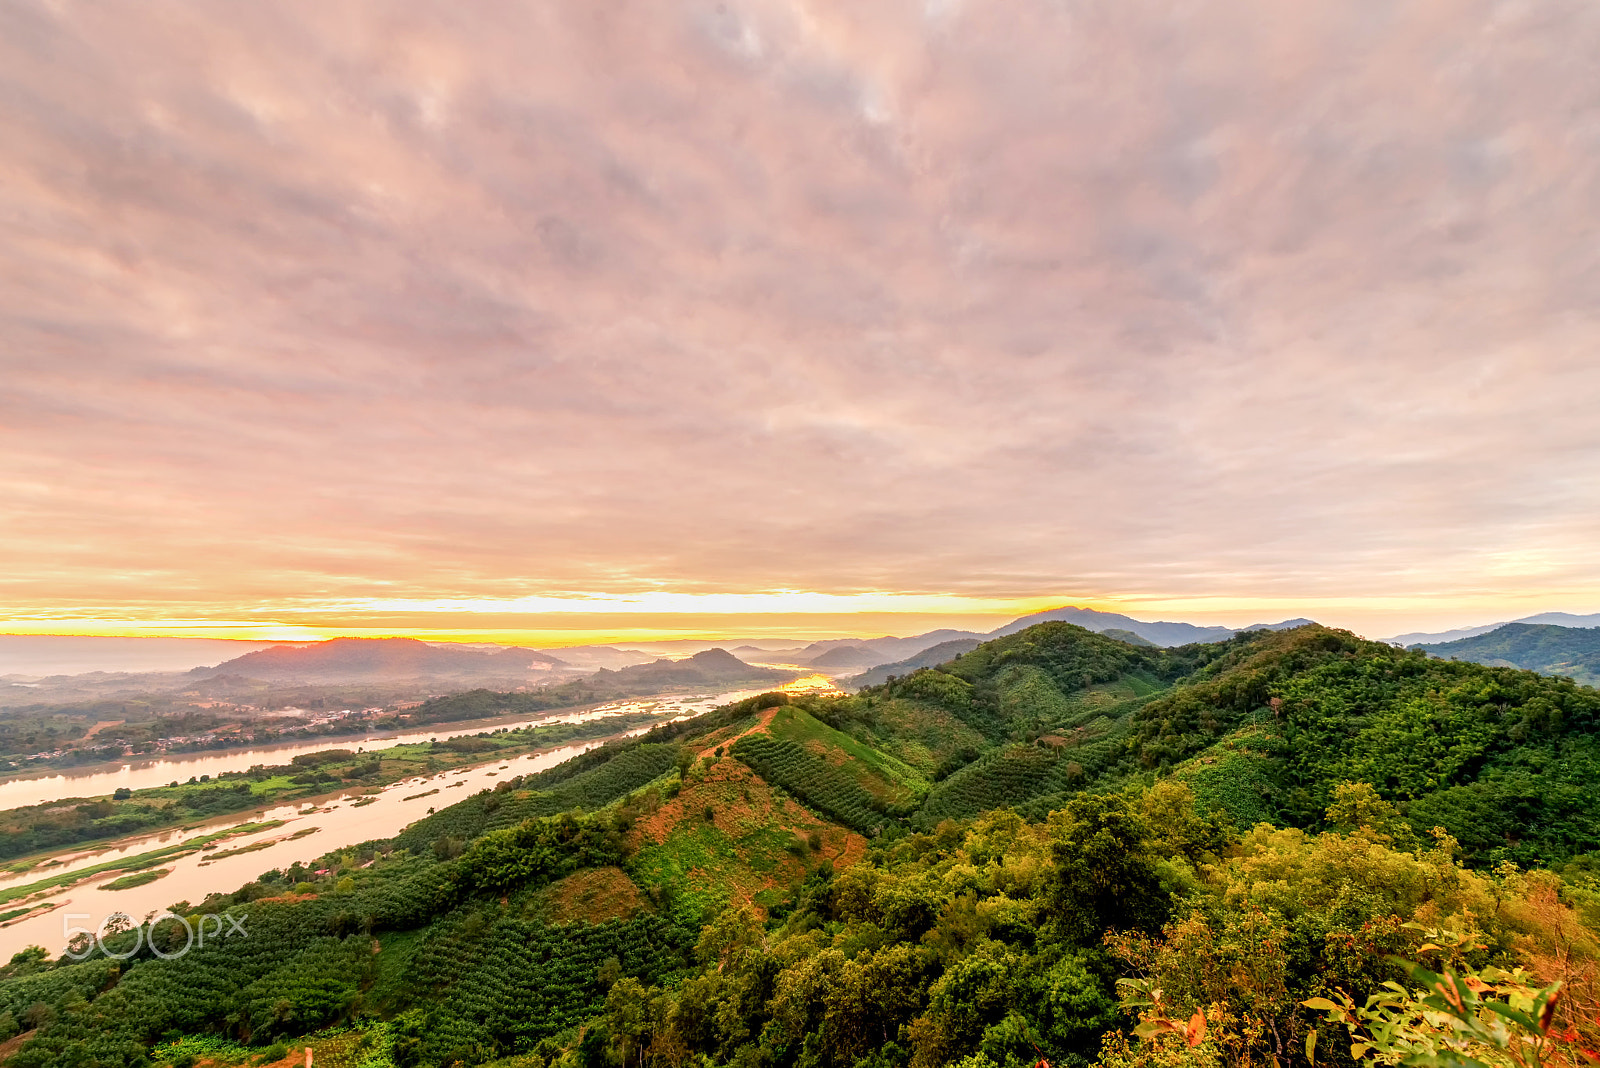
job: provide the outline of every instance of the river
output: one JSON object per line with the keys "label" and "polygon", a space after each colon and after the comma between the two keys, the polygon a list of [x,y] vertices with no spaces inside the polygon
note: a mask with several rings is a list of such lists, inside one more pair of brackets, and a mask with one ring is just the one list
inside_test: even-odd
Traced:
{"label": "river", "polygon": [[665,696],[618,701],[571,711],[542,713],[530,716],[426,725],[414,729],[382,731],[221,750],[127,759],[120,763],[15,777],[0,783],[0,810],[66,799],[107,796],[119,787],[138,789],[161,786],[199,776],[246,770],[257,764],[285,765],[296,755],[338,748],[372,751],[402,744],[470,735],[489,730],[552,723],[569,723],[634,712],[700,712],[762,691],[748,690],[711,695]]}
{"label": "river", "polygon": [[[211,892],[235,890],[267,870],[310,861],[332,851],[369,840],[390,837],[424,815],[507,778],[549,768],[604,742],[604,738],[398,782],[371,796],[377,800],[355,807],[359,793],[337,795],[318,806],[305,803],[240,813],[205,825],[119,840],[114,846],[62,852],[58,864],[0,877],[0,887],[14,886],[171,845],[230,826],[267,820],[287,820],[286,825],[225,840],[214,849],[189,854],[160,864],[171,873],[152,883],[113,892],[102,887],[124,873],[107,872],[77,886],[44,895],[43,899],[63,907],[0,927],[0,962],[28,945],[42,945],[54,953],[63,947],[76,927],[94,928],[119,911],[138,919],[183,899],[197,904]],[[9,782],[23,801],[0,795],[9,805],[28,804],[63,796],[94,796],[123,785],[135,788],[249,767],[261,763],[286,763],[294,754],[336,747],[376,749],[405,742],[458,736],[495,728],[655,711],[667,723],[764,691],[744,690],[710,695],[620,701],[555,716],[440,727],[372,737],[237,750],[125,764],[119,768]],[[273,843],[253,852],[211,860],[212,854],[259,842]],[[311,828],[315,831],[291,840],[288,836]],[[627,734],[641,734],[650,727],[641,727]]]}

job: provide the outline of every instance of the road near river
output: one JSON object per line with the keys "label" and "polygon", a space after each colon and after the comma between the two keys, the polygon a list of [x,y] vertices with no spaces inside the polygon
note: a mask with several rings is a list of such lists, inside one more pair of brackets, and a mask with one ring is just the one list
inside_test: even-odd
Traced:
{"label": "road near river", "polygon": [[[4,906],[7,911],[38,900],[60,906],[53,910],[17,920],[0,929],[0,962],[28,945],[42,945],[53,954],[63,948],[75,928],[96,928],[119,911],[137,920],[181,900],[199,903],[211,892],[235,890],[268,869],[288,867],[364,841],[390,837],[424,815],[507,778],[549,768],[601,743],[602,739],[407,780],[385,788],[358,807],[359,793],[336,796],[320,805],[285,806],[242,813],[200,827],[141,836],[96,849],[62,852],[58,864],[0,878],[0,890],[172,845],[233,825],[284,819],[284,825],[227,839],[207,850],[186,854],[158,865],[171,873],[146,885],[115,891],[102,888],[125,873],[105,872],[84,883]],[[117,770],[7,783],[6,787],[31,784],[21,801],[6,797],[7,805],[29,804],[58,797],[103,794],[116,787],[158,785],[195,775],[247,769],[254,764],[287,762],[293,754],[334,747],[375,749],[408,741],[450,737],[501,727],[654,711],[666,722],[693,715],[762,691],[744,690],[711,695],[619,701],[574,713],[490,723],[458,724],[372,739],[324,740],[315,744],[233,751],[126,766]],[[257,843],[272,843],[261,849],[213,860],[212,855]],[[627,733],[642,734],[648,726]]]}

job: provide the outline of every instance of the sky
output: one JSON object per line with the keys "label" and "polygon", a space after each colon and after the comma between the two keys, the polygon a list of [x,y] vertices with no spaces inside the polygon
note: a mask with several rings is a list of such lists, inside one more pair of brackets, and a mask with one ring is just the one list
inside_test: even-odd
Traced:
{"label": "sky", "polygon": [[1600,6],[1591,1],[1025,0],[427,3],[0,0],[0,631],[282,637],[391,633],[548,642],[709,634],[914,633],[934,626],[983,627],[1059,603],[1234,625],[1305,615],[1374,635],[1600,606],[1600,64]]}

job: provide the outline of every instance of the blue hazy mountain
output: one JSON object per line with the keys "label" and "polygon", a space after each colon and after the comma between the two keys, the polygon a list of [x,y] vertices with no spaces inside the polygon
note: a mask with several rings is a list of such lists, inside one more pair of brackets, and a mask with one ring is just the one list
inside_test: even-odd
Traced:
{"label": "blue hazy mountain", "polygon": [[1567,676],[1584,685],[1593,686],[1600,684],[1600,629],[1593,627],[1571,627],[1547,624],[1510,623],[1484,633],[1449,642],[1412,645],[1436,657],[1469,661],[1490,666],[1512,667],[1535,671],[1546,675]]}
{"label": "blue hazy mountain", "polygon": [[858,688],[883,684],[890,676],[903,677],[921,668],[938,666],[978,647],[982,643],[976,638],[958,638],[939,643],[906,659],[876,666],[847,680],[851,686]]}
{"label": "blue hazy mountain", "polygon": [[1040,623],[1060,621],[1072,623],[1098,633],[1114,630],[1127,631],[1161,647],[1173,647],[1196,642],[1212,642],[1221,641],[1247,630],[1284,630],[1312,623],[1309,619],[1300,618],[1274,623],[1257,624],[1238,629],[1221,626],[1203,626],[1187,623],[1166,621],[1144,622],[1125,615],[1072,606],[1066,606],[1021,617],[991,632],[990,637],[1006,636]]}
{"label": "blue hazy mountain", "polygon": [[1563,612],[1545,612],[1509,621],[1504,621],[1438,632],[1413,632],[1399,635],[1386,639],[1389,643],[1407,647],[1443,643],[1474,637],[1494,631],[1511,623],[1535,625],[1549,625],[1567,628],[1586,629],[1600,627],[1600,613],[1582,615]]}

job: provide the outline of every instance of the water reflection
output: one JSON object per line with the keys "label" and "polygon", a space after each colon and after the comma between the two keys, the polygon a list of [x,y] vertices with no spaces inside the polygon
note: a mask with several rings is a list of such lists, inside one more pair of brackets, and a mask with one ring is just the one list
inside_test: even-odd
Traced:
{"label": "water reflection", "polygon": [[[431,776],[410,778],[371,794],[343,793],[317,803],[305,802],[237,814],[206,826],[158,833],[119,843],[116,847],[65,853],[58,858],[62,863],[0,878],[0,887],[26,883],[171,845],[232,825],[269,820],[286,820],[285,825],[225,840],[214,847],[161,863],[171,874],[142,886],[112,892],[102,887],[126,873],[105,872],[80,885],[43,895],[42,900],[62,905],[51,912],[22,919],[0,929],[0,961],[28,945],[43,945],[53,954],[66,944],[68,926],[96,925],[120,910],[138,919],[180,900],[199,902],[210,892],[235,890],[267,869],[283,867],[366,841],[391,837],[433,808],[440,808],[505,779],[550,768],[605,741],[599,739],[515,758],[496,757],[476,767],[450,769]],[[557,718],[495,723],[497,727],[532,722],[571,722],[574,715],[589,718],[654,710],[668,723],[762,691],[750,690],[694,697],[617,702]],[[485,726],[454,725],[448,730],[424,730],[386,739],[387,745],[476,733]],[[271,751],[271,762],[286,762],[294,752],[311,752],[337,744],[325,741],[318,745]],[[223,770],[242,770],[264,760],[236,750]],[[177,761],[169,761],[164,772],[152,771],[155,786],[172,780]],[[252,852],[232,852],[257,843],[270,843]],[[635,736],[651,728],[642,726],[626,734]],[[23,907],[14,901],[0,911]],[[364,746],[370,750],[384,741]]]}
{"label": "water reflection", "polygon": [[819,673],[798,678],[779,687],[780,691],[793,695],[808,695],[831,696],[843,695],[845,692],[836,685],[834,676]]}
{"label": "water reflection", "polygon": [[572,711],[425,726],[401,731],[387,731],[206,752],[130,759],[118,766],[97,765],[83,770],[54,771],[0,781],[0,809],[21,807],[72,797],[107,796],[119,787],[135,789],[163,786],[175,780],[182,782],[194,777],[246,770],[257,764],[287,765],[295,755],[337,748],[375,750],[437,738],[441,740],[503,727],[512,728],[539,724],[584,722],[610,715],[639,712],[702,711],[761,691],[749,691],[722,694],[644,698],[613,702]]}

